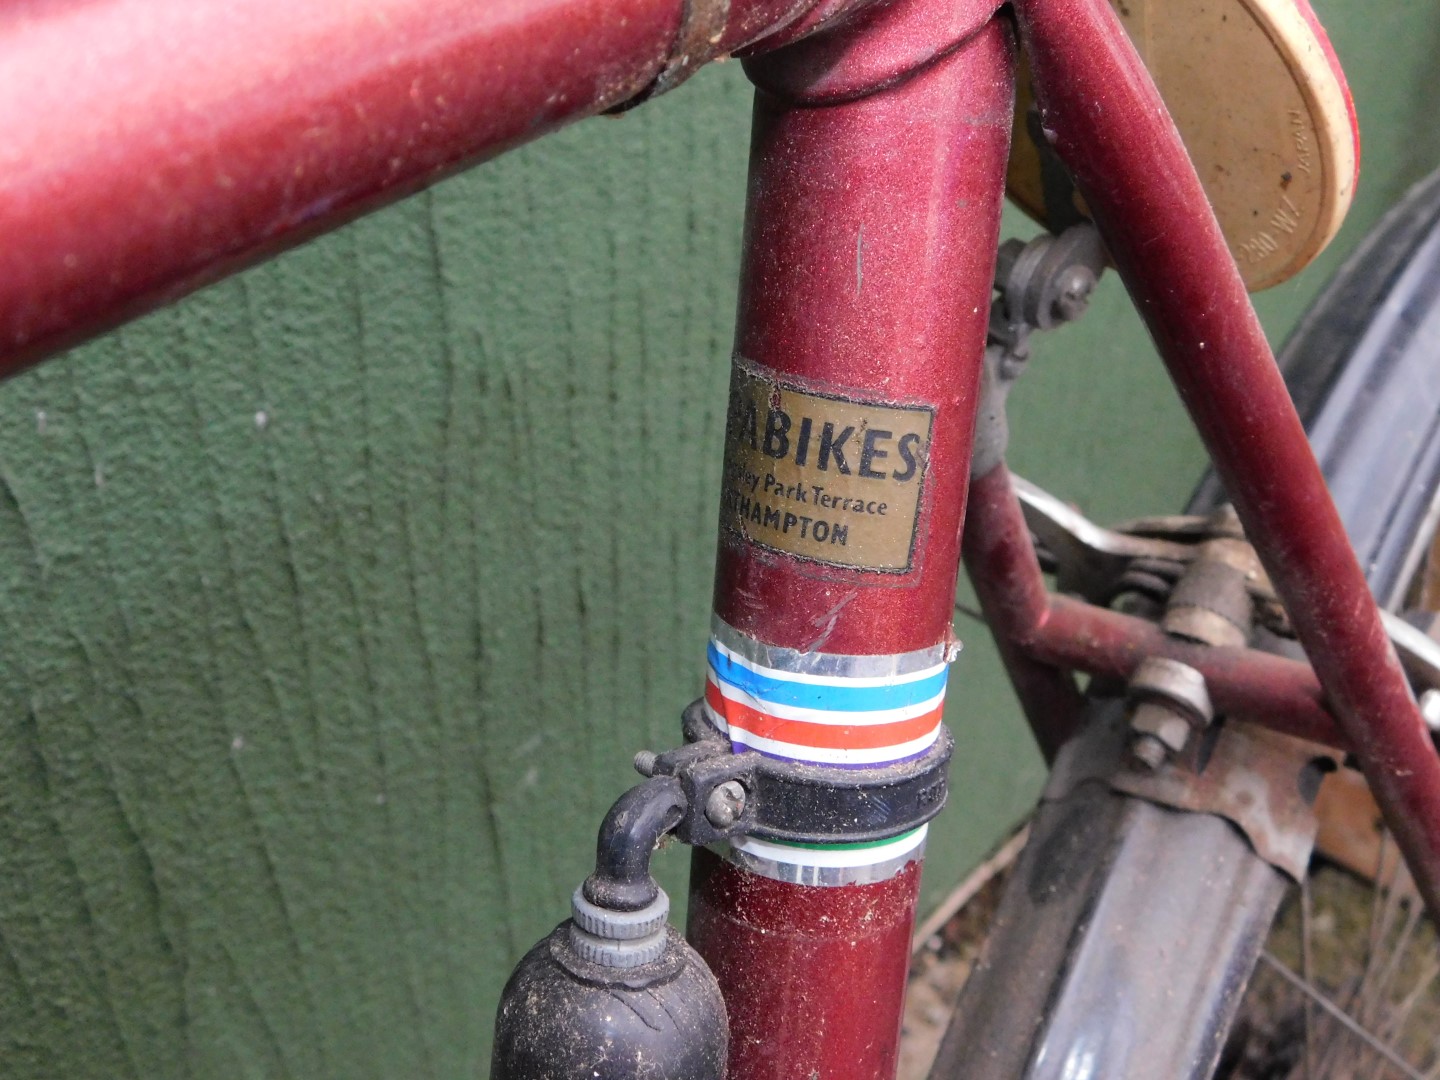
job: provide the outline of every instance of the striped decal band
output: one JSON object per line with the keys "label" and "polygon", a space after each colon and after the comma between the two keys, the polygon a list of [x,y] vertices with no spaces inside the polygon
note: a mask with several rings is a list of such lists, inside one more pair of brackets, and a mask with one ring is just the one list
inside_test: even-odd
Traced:
{"label": "striped decal band", "polygon": [[755,750],[779,759],[846,767],[871,767],[919,757],[934,744],[940,728],[948,669],[944,646],[893,656],[853,656],[801,652],[767,646],[747,638],[717,619],[709,650],[705,704],[709,721],[728,734],[735,751]]}

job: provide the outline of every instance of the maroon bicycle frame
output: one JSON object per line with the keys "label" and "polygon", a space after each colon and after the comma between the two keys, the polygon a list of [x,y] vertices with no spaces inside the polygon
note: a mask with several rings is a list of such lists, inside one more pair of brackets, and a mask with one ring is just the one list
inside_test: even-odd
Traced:
{"label": "maroon bicycle frame", "polygon": [[[946,643],[960,546],[991,626],[1043,746],[1062,739],[1075,704],[1070,670],[1126,675],[1144,654],[1178,648],[1138,621],[1047,594],[1004,465],[970,483],[970,450],[1009,134],[1015,30],[1029,53],[1045,128],[1076,180],[1314,667],[1240,650],[1189,650],[1221,707],[1352,750],[1432,912],[1440,912],[1440,764],[1197,176],[1152,84],[1105,0],[1020,0],[1000,15],[993,0],[729,0],[727,22],[704,46],[717,55],[748,46],[758,88],[737,357],[791,390],[929,411],[933,421],[912,557],[899,572],[825,567],[733,534],[721,537],[715,609],[725,624],[770,647],[861,655],[907,654]],[[7,135],[0,154],[0,372],[14,369],[469,163],[642,92],[705,0],[384,0],[364,21],[323,0],[197,5],[191,0],[22,0],[0,14],[0,114]],[[692,932],[725,986],[734,1031],[732,1077],[882,1076],[893,1067],[919,860],[881,882],[829,887],[770,881],[704,852],[697,857]]]}

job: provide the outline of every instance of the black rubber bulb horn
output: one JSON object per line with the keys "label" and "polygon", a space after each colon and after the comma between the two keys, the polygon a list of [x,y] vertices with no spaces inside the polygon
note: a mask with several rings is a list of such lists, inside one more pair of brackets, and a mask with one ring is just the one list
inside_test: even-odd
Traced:
{"label": "black rubber bulb horn", "polygon": [[717,981],[701,957],[668,922],[669,899],[650,874],[650,858],[660,838],[678,824],[688,806],[679,781],[659,775],[629,790],[609,811],[598,835],[596,869],[572,897],[572,916],[525,954],[506,984],[497,1014],[491,1080],[627,1080],[642,1077],[664,1077],[668,1080],[723,1080],[727,1059],[729,1023]]}

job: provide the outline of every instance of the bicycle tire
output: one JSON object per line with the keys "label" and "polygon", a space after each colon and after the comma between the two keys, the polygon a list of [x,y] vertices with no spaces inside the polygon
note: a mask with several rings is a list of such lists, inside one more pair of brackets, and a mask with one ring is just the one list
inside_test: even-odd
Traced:
{"label": "bicycle tire", "polygon": [[[1290,880],[1255,854],[1237,828],[1221,818],[1153,805],[1092,783],[1038,808],[1029,840],[1008,881],[983,952],[967,984],[930,1074],[936,1080],[1124,1080],[1206,1080],[1213,1075],[1246,986]],[[1381,606],[1395,609],[1435,530],[1440,493],[1440,382],[1432,370],[1440,353],[1440,178],[1439,171],[1417,185],[1371,232],[1326,286],[1281,351],[1280,362],[1353,543]],[[1224,491],[1207,475],[1190,502],[1192,512],[1219,505]]]}

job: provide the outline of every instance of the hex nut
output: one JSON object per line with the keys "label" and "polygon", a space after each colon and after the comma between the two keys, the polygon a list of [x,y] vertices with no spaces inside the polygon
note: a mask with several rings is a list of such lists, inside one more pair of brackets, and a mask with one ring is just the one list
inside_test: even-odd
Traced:
{"label": "hex nut", "polygon": [[1214,711],[1203,674],[1191,666],[1170,658],[1151,656],[1142,662],[1131,677],[1128,689],[1132,707],[1146,702],[1155,701],[1169,707],[1168,712],[1180,711],[1196,726],[1204,727],[1213,719]]}
{"label": "hex nut", "polygon": [[1131,729],[1136,735],[1152,737],[1171,752],[1176,753],[1183,751],[1189,740],[1192,730],[1190,722],[1179,711],[1157,702],[1141,702],[1131,715],[1130,724]]}

